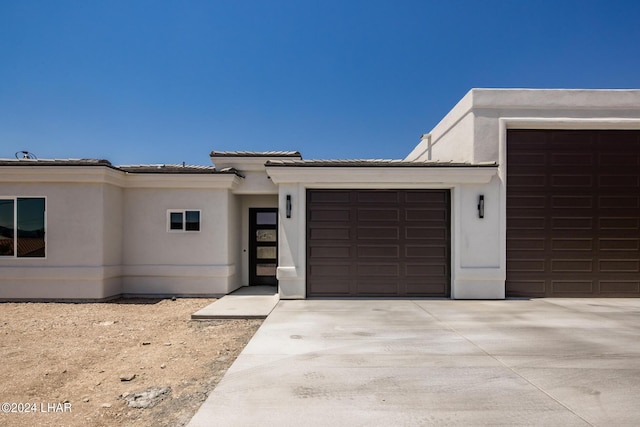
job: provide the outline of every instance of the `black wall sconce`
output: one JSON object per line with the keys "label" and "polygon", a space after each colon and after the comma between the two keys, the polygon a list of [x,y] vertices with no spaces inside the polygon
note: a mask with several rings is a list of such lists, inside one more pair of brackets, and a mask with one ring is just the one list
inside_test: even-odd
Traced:
{"label": "black wall sconce", "polygon": [[291,199],[291,195],[286,195],[286,218],[291,218],[291,212],[292,208]]}
{"label": "black wall sconce", "polygon": [[479,195],[478,206],[477,205],[478,210],[478,214],[479,218],[484,218],[484,195]]}

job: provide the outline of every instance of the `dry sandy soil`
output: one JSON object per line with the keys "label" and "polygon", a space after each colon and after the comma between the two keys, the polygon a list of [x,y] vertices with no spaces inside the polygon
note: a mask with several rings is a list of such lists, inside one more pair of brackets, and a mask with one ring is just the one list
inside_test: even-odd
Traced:
{"label": "dry sandy soil", "polygon": [[[123,299],[106,303],[0,303],[0,426],[181,426],[187,423],[261,324],[261,320],[227,320],[191,321],[189,315],[216,300],[212,299],[181,299],[173,300]],[[164,394],[147,402],[140,393],[153,389]]]}

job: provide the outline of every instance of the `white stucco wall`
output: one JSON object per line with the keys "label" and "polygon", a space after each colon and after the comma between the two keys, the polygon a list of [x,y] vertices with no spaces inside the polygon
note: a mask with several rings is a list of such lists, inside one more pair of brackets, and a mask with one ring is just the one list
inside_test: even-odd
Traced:
{"label": "white stucco wall", "polygon": [[[477,285],[481,283],[483,290],[492,289],[492,298],[504,297],[504,280],[500,281],[500,247],[484,240],[499,228],[499,202],[500,187],[496,167],[469,168],[463,167],[441,168],[345,168],[271,167],[268,171],[280,188],[279,199],[280,206],[278,279],[280,299],[300,299],[306,297],[306,190],[310,188],[387,189],[449,189],[452,195],[451,218],[451,271],[452,298],[474,298],[479,296]],[[478,219],[477,202],[479,194],[484,194],[487,200],[494,202],[486,205],[485,219]],[[292,218],[284,218],[282,207],[285,205],[286,195],[292,195]]]}
{"label": "white stucco wall", "polygon": [[[452,287],[451,298],[456,299],[504,299],[504,282],[505,272],[501,260],[502,249],[504,245],[500,238],[500,228],[503,221],[501,207],[502,186],[499,177],[495,174],[487,184],[460,185],[455,188],[452,195]],[[480,218],[478,207],[480,194],[484,196],[484,218]]]}
{"label": "white stucco wall", "polygon": [[241,204],[239,196],[230,193],[228,197],[227,210],[228,226],[227,241],[229,264],[235,267],[228,277],[228,287],[229,291],[233,291],[242,285],[242,265],[241,242],[242,225]]}
{"label": "white stucco wall", "polygon": [[[452,298],[503,298],[506,271],[506,129],[640,129],[640,90],[542,90],[520,89],[473,89],[433,128],[429,138],[425,138],[405,159],[416,161],[463,161],[475,164],[494,162],[499,165],[497,176],[486,186],[460,186],[454,193],[453,202],[454,216],[458,218],[452,225],[455,229],[452,243],[455,254],[452,271]],[[486,216],[483,221],[473,217],[477,196],[481,193],[485,195]]]}
{"label": "white stucco wall", "polygon": [[[123,294],[141,294],[216,295],[225,294],[233,289],[232,279],[238,266],[233,263],[229,246],[229,213],[230,193],[227,189],[151,188],[127,188],[124,195],[123,260]],[[197,232],[176,232],[167,230],[167,212],[172,209],[201,210],[201,230]]]}
{"label": "white stucco wall", "polygon": [[453,108],[420,142],[404,160],[411,161],[473,162],[473,150],[474,116],[471,110],[473,97],[471,91],[457,103]]}
{"label": "white stucco wall", "polygon": [[[119,222],[118,213],[119,200],[118,189],[109,184],[89,182],[85,183],[55,182],[55,175],[48,175],[48,182],[21,183],[25,171],[21,169],[12,177],[6,171],[2,177],[0,196],[33,197],[46,197],[46,258],[10,258],[0,257],[0,299],[17,299],[21,298],[44,299],[103,299],[120,293],[119,250],[119,232],[112,234]],[[115,214],[105,214],[111,207],[115,207]]]}
{"label": "white stucco wall", "polygon": [[103,192],[102,219],[103,224],[102,237],[103,264],[105,272],[103,287],[105,296],[112,296],[122,293],[122,280],[121,276],[123,237],[122,231],[123,229],[123,189],[114,185],[103,185]]}

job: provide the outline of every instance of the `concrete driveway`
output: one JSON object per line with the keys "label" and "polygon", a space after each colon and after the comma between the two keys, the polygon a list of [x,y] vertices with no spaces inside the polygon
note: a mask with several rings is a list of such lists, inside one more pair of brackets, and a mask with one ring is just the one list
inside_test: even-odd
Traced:
{"label": "concrete driveway", "polygon": [[192,420],[189,426],[365,426],[459,425],[640,426],[640,299],[537,299],[532,300],[480,301],[418,300],[325,300],[281,301]]}

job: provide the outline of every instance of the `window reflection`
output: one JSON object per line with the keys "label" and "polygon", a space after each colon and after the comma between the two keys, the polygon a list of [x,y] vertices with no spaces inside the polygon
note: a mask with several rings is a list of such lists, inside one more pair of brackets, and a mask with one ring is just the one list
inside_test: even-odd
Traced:
{"label": "window reflection", "polygon": [[45,257],[45,201],[41,198],[17,198],[17,257]]}
{"label": "window reflection", "polygon": [[189,231],[199,231],[200,229],[200,212],[198,211],[187,211],[185,212],[186,220],[185,225],[185,229]]}
{"label": "window reflection", "polygon": [[257,258],[262,259],[275,259],[276,257],[276,247],[257,247],[256,250],[256,254]]}
{"label": "window reflection", "polygon": [[259,242],[276,242],[277,231],[275,230],[257,230],[256,233],[256,241]]}
{"label": "window reflection", "polygon": [[182,230],[183,218],[183,213],[181,212],[171,212],[170,215],[170,229],[173,230]]}
{"label": "window reflection", "polygon": [[276,225],[277,223],[277,212],[257,212],[256,215],[256,224],[261,225]]}
{"label": "window reflection", "polygon": [[14,200],[5,200],[0,200],[0,256],[14,256]]}
{"label": "window reflection", "polygon": [[275,276],[276,274],[276,264],[257,264],[256,267],[256,275],[259,276]]}

